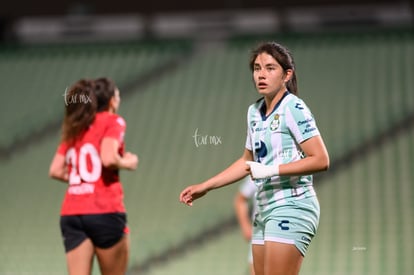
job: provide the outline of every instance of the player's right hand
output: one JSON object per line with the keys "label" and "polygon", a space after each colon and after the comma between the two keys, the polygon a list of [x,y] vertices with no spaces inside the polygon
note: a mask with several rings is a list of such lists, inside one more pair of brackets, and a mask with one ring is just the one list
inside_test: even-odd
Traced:
{"label": "player's right hand", "polygon": [[208,192],[204,189],[202,184],[195,184],[197,185],[193,185],[189,186],[183,190],[180,194],[179,198],[180,202],[181,202],[189,206],[192,206],[194,200],[195,200],[203,196]]}
{"label": "player's right hand", "polygon": [[128,169],[131,170],[135,170],[137,168],[139,161],[138,157],[137,155],[130,152],[125,152],[123,158],[127,161],[128,165]]}

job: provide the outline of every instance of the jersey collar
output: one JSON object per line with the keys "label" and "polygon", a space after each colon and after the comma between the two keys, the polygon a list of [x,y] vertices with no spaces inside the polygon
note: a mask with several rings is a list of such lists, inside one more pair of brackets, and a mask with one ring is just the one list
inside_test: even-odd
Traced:
{"label": "jersey collar", "polygon": [[282,97],[277,103],[274,107],[272,111],[269,115],[269,116],[266,116],[266,105],[264,99],[263,102],[259,109],[261,116],[262,120],[265,121],[270,115],[271,114],[279,107],[282,101],[290,92],[286,90]]}

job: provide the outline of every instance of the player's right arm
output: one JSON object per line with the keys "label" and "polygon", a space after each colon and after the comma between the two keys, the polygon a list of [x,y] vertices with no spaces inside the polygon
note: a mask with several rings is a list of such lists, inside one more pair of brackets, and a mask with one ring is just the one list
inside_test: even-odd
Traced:
{"label": "player's right arm", "polygon": [[247,149],[245,149],[242,157],[237,160],[227,168],[218,174],[207,180],[199,184],[189,186],[182,191],[179,198],[181,202],[191,206],[193,201],[203,196],[211,190],[219,188],[228,185],[237,181],[241,179],[249,174],[249,168],[246,164],[246,161],[250,161],[253,159],[253,155],[251,151]]}
{"label": "player's right arm", "polygon": [[105,137],[102,141],[100,151],[101,158],[103,166],[107,168],[116,169],[121,169],[136,170],[138,163],[138,159],[137,155],[133,154],[134,153],[127,152],[122,156],[118,153],[119,147],[119,141],[114,138],[110,137]]}
{"label": "player's right arm", "polygon": [[49,170],[49,177],[50,177],[54,179],[62,181],[67,183],[69,179],[68,169],[65,160],[65,156],[57,152],[54,157],[50,165]]}

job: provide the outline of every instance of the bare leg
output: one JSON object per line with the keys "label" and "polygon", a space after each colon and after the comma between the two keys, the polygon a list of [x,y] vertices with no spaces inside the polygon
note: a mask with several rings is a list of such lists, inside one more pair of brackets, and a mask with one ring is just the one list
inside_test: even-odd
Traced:
{"label": "bare leg", "polygon": [[255,275],[254,268],[254,266],[251,262],[249,265],[250,275]]}
{"label": "bare leg", "polygon": [[295,245],[275,242],[270,242],[266,241],[264,248],[264,275],[295,275],[299,274],[300,268],[303,260],[303,256],[296,247]]}
{"label": "bare leg", "polygon": [[262,275],[266,274],[264,272],[265,246],[263,245],[258,245],[254,244],[252,245],[253,259],[253,263],[255,275]]}
{"label": "bare leg", "polygon": [[69,275],[90,275],[91,273],[93,261],[94,252],[94,248],[92,243],[89,239],[84,240],[79,246],[72,250],[66,253],[66,258],[68,269]]}
{"label": "bare leg", "polygon": [[101,273],[103,275],[123,275],[127,272],[129,253],[129,248],[130,244],[129,235],[124,235],[120,241],[113,246],[109,248],[105,249],[100,248],[96,248],[96,252],[98,259],[100,267]]}

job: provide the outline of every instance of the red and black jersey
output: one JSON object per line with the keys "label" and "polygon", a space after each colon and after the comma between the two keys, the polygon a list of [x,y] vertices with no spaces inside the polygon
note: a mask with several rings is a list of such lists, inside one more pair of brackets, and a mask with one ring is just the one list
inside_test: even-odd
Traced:
{"label": "red and black jersey", "polygon": [[124,136],[126,128],[125,120],[119,115],[107,112],[99,112],[87,131],[70,145],[64,142],[59,145],[58,149],[58,153],[64,155],[68,167],[69,177],[69,185],[62,206],[61,215],[98,214],[104,213],[125,212],[125,208],[123,200],[124,196],[122,186],[120,182],[118,169],[111,169],[103,167],[100,156],[101,141],[107,137],[116,139],[119,143],[119,154],[123,156],[124,150]]}

